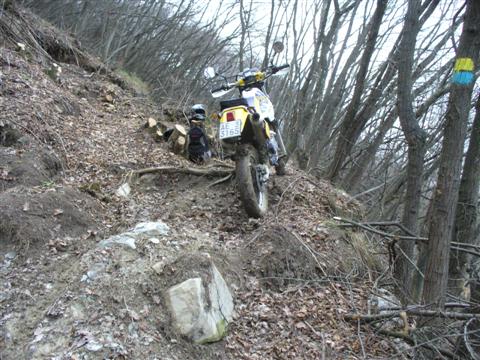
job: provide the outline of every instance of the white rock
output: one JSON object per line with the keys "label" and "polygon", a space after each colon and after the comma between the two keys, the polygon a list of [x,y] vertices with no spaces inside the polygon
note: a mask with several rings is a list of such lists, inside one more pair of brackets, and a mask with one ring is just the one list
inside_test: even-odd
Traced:
{"label": "white rock", "polygon": [[156,222],[143,222],[136,225],[134,229],[129,232],[140,235],[142,235],[150,237],[159,236],[164,236],[168,235],[169,229],[169,227],[164,223],[160,221]]}
{"label": "white rock", "polygon": [[[203,284],[202,278],[192,278],[185,281],[168,289],[166,295],[166,302],[172,315],[173,325],[179,333],[188,337],[196,343],[201,344],[220,340],[225,334],[228,323],[232,321],[233,307],[233,298],[223,278],[216,268],[213,262],[210,269],[212,282],[208,284]],[[208,295],[211,306],[209,306],[205,296]]]}
{"label": "white rock", "polygon": [[89,269],[86,274],[86,275],[83,276],[81,281],[92,281],[96,279],[100,274],[104,272],[106,265],[102,263],[94,263]]}
{"label": "white rock", "polygon": [[116,194],[116,195],[121,197],[128,198],[131,192],[131,188],[129,184],[128,183],[124,183],[117,189]]}
{"label": "white rock", "polygon": [[156,263],[152,266],[152,268],[157,274],[161,275],[163,273],[166,262],[162,260]]}
{"label": "white rock", "polygon": [[136,249],[135,240],[136,239],[131,236],[126,234],[122,234],[118,235],[115,235],[107,239],[103,240],[98,243],[98,247],[104,248],[109,247],[116,244],[121,245],[128,247],[132,249]]}
{"label": "white rock", "polygon": [[103,345],[94,340],[90,341],[86,344],[87,351],[88,350],[92,352],[95,352],[100,351],[103,347]]}
{"label": "white rock", "polygon": [[376,293],[369,296],[368,303],[369,313],[375,314],[380,313],[391,310],[392,308],[396,308],[401,306],[401,304],[397,297],[389,291],[385,289],[379,288]]}
{"label": "white rock", "polygon": [[149,239],[150,242],[154,244],[159,244],[160,242],[161,241],[157,238],[152,237],[152,238]]}
{"label": "white rock", "polygon": [[[377,289],[375,294],[371,294],[367,302],[369,314],[386,314],[391,313],[392,309],[396,309],[401,308],[401,304],[398,298],[388,290],[381,288]],[[383,328],[393,331],[404,326],[403,321],[399,318],[392,318],[392,319],[385,321],[382,325]]]}
{"label": "white rock", "polygon": [[192,330],[199,319],[204,306],[204,291],[201,278],[192,278],[170,288],[167,293],[167,300],[169,300],[169,305],[174,316],[174,324],[178,331],[182,334],[188,335]]}
{"label": "white rock", "polygon": [[85,311],[85,306],[82,304],[78,302],[71,304],[69,310],[69,316],[70,316],[75,320],[85,320],[86,316]]}
{"label": "white rock", "polygon": [[5,259],[10,260],[12,260],[16,258],[17,254],[15,251],[12,251],[5,254]]}
{"label": "white rock", "polygon": [[101,248],[110,247],[116,244],[121,245],[128,247],[132,249],[136,249],[136,240],[145,239],[150,239],[150,241],[154,243],[158,243],[161,241],[155,237],[159,236],[163,236],[168,235],[169,227],[164,223],[160,221],[156,222],[145,222],[139,223],[132,229],[127,232],[120,234],[112,236],[106,239],[99,242],[97,246]]}
{"label": "white rock", "polygon": [[232,316],[234,307],[233,302],[233,298],[224,279],[214,264],[212,262],[212,268],[213,282],[209,286],[210,297],[213,309],[215,313],[221,315],[227,322],[227,323],[232,321]]}

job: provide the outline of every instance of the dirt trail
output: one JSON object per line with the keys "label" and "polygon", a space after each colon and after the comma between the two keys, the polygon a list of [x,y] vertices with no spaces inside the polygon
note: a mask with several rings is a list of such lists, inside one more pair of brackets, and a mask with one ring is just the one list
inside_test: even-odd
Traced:
{"label": "dirt trail", "polygon": [[[363,333],[359,337],[357,328],[342,320],[342,313],[364,308],[371,278],[384,269],[384,263],[368,254],[371,246],[365,238],[352,236],[336,228],[332,216],[359,214],[359,206],[345,194],[291,167],[286,177],[273,177],[270,186],[270,215],[262,220],[249,219],[241,208],[234,180],[212,186],[213,178],[170,174],[145,175],[136,182],[128,199],[115,195],[116,189],[124,182],[129,171],[152,166],[192,166],[186,160],[171,153],[166,143],[157,143],[142,128],[148,117],[163,118],[163,109],[145,97],[136,95],[133,89],[112,83],[111,77],[77,66],[70,57],[70,64],[58,61],[63,71],[57,78],[48,73],[52,60],[33,61],[30,55],[6,46],[0,48],[0,127],[11,126],[20,135],[15,142],[0,146],[10,161],[0,159],[0,198],[22,197],[0,209],[4,215],[19,213],[9,223],[20,227],[8,235],[0,221],[0,359],[73,359],[180,359],[355,358],[364,351],[369,359],[384,358],[394,351],[390,343]],[[224,340],[212,345],[194,346],[172,333],[161,297],[166,281],[151,268],[160,261],[170,262],[180,254],[209,252],[226,277],[235,296],[236,318]],[[147,241],[138,244],[135,250],[122,248],[102,249],[97,246],[101,240],[124,231],[142,221],[163,221],[171,230],[156,243]],[[12,174],[13,164],[23,163],[28,169],[38,168],[39,159],[26,156],[33,148],[35,153],[52,152],[59,165],[50,174],[40,167],[42,175]],[[27,245],[20,236],[36,239]],[[95,279],[84,279],[89,270]],[[26,223],[31,231],[19,231]],[[38,182],[24,182],[28,179],[38,178]],[[40,196],[51,200],[41,203]]]}

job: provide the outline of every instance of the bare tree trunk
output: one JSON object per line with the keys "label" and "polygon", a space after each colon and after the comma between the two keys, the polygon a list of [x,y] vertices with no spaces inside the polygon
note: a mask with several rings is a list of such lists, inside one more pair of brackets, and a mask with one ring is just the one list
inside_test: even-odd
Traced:
{"label": "bare tree trunk", "polygon": [[[468,148],[464,163],[460,185],[459,194],[453,230],[452,241],[470,244],[475,244],[475,231],[477,223],[477,215],[479,194],[480,176],[480,95],[476,102],[476,113],[473,124]],[[469,264],[470,256],[466,253],[452,250],[449,267],[449,292],[459,297],[464,293],[467,277],[467,268]]]}
{"label": "bare tree trunk", "polygon": [[393,125],[397,117],[397,111],[392,110],[385,120],[383,120],[378,130],[378,133],[373,141],[368,146],[364,152],[352,167],[342,183],[345,190],[354,193],[358,191],[364,173],[369,164],[373,159],[387,132]]}
{"label": "bare tree trunk", "polygon": [[[367,31],[362,32],[359,36],[359,40],[348,60],[343,63],[344,68],[341,74],[336,75],[342,59],[346,44],[346,40],[344,41],[337,60],[334,66],[329,66],[328,61],[328,57],[337,37],[343,22],[347,14],[358,6],[358,3],[350,5],[348,3],[341,9],[337,1],[334,1],[334,12],[328,32],[326,34],[322,32],[321,36],[317,40],[322,44],[316,71],[316,80],[309,95],[309,103],[305,105],[302,115],[303,122],[300,127],[299,131],[306,139],[305,148],[312,149],[312,143],[325,141],[329,136],[330,128],[329,123],[322,120],[318,121],[319,113],[327,111],[327,107],[334,109],[344,95],[341,90],[345,85],[345,79],[349,71],[351,71],[351,66],[357,58],[354,53],[359,51],[361,45],[365,39]],[[353,21],[350,21],[348,33],[349,35]],[[329,74],[330,78],[326,87],[326,81]],[[332,120],[334,115],[330,113]],[[332,57],[329,61],[334,61]],[[346,38],[350,37],[346,34]]]}
{"label": "bare tree trunk", "polygon": [[[413,107],[412,84],[413,86],[412,73],[416,40],[420,27],[419,19],[421,0],[409,0],[405,21],[399,48],[398,65],[397,108],[401,125],[408,145],[407,179],[406,192],[404,200],[404,208],[402,218],[402,224],[413,233],[417,233],[418,219],[418,214],[420,203],[420,196],[423,180],[424,157],[426,150],[426,133],[418,124]],[[394,275],[404,295],[404,301],[408,302],[410,295],[410,283],[411,267],[410,262],[413,258],[414,243],[410,241],[399,241],[401,251],[396,260]]]}
{"label": "bare tree trunk", "polygon": [[[398,115],[397,109],[396,109],[388,113],[387,119],[381,122],[381,124],[377,131],[378,134],[373,141],[371,141],[366,150],[360,155],[359,159],[355,160],[347,176],[342,181],[342,187],[347,191],[354,194],[358,191],[362,183],[363,175],[371,162],[374,158],[376,153],[382,142],[384,137],[389,129],[391,128]],[[418,106],[414,116],[418,119],[425,115],[425,114],[437,100],[448,92],[449,86],[444,84],[435,91]],[[435,80],[442,76],[451,68],[451,64],[447,63],[446,66],[442,66],[437,72],[432,75],[431,79],[427,81],[420,87],[416,88],[412,95],[415,97],[421,93],[422,88],[426,87],[430,87]]]}
{"label": "bare tree trunk", "polygon": [[480,1],[468,0],[466,4],[465,18],[458,48],[456,70],[465,71],[466,76],[472,75],[471,81],[467,82],[458,81],[452,84],[447,110],[437,184],[434,193],[429,231],[429,240],[427,248],[428,257],[425,274],[425,284],[423,294],[424,302],[443,308],[446,298],[449,258],[449,250],[456,207],[452,204],[457,204],[461,164],[471,97],[474,83],[473,72],[473,64],[477,64],[480,46]]}
{"label": "bare tree trunk", "polygon": [[[328,85],[325,88],[324,81],[325,74],[319,75],[316,88],[317,93],[310,96],[308,105],[306,105],[307,111],[302,115],[306,121],[307,125],[300,129],[305,140],[303,141],[304,147],[302,148],[298,143],[296,151],[300,150],[306,160],[305,165],[306,169],[310,156],[314,159],[313,164],[315,165],[319,156],[317,149],[322,149],[328,141],[335,119],[338,109],[341,105],[342,100],[345,96],[344,90],[347,82],[347,78],[354,70],[354,65],[360,53],[368,31],[363,30],[359,34],[355,45],[345,62],[343,57],[352,29],[356,12],[360,3],[356,2],[351,5],[339,9],[338,4],[334,3],[335,7],[335,12],[325,41],[322,46],[322,51],[325,52],[332,48],[332,42],[338,35],[339,27],[342,25],[340,19],[352,10],[351,18],[349,21],[348,29],[336,62],[329,74],[330,78]],[[323,72],[329,67],[323,64]],[[341,63],[343,67],[337,76]],[[320,63],[325,56],[320,55]]]}
{"label": "bare tree trunk", "polygon": [[240,0],[240,14],[239,14],[241,25],[241,35],[239,53],[239,70],[242,71],[244,70],[244,61],[245,47],[247,28],[248,24],[245,18],[244,5],[244,0]]}
{"label": "bare tree trunk", "polygon": [[265,69],[268,65],[269,57],[269,53],[270,49],[269,48],[274,27],[276,18],[275,17],[275,0],[271,0],[271,7],[269,24],[267,28],[265,39],[264,50],[264,57],[262,63],[262,68]]}
{"label": "bare tree trunk", "polygon": [[370,27],[365,48],[360,61],[360,66],[356,78],[354,91],[344,119],[341,125],[341,129],[336,148],[334,157],[328,169],[326,177],[332,181],[336,181],[340,170],[346,158],[351,151],[354,141],[353,137],[358,131],[358,125],[353,121],[360,105],[360,101],[364,88],[366,76],[372,55],[374,51],[379,29],[387,6],[387,0],[377,0],[377,6],[371,22],[369,25]]}
{"label": "bare tree trunk", "polygon": [[[319,29],[315,33],[315,40],[311,63],[310,67],[305,78],[302,86],[297,94],[295,114],[294,115],[295,119],[293,129],[298,134],[304,125],[305,126],[306,121],[304,113],[307,105],[310,99],[308,97],[308,91],[314,87],[314,83],[315,73],[318,69],[318,65],[322,41],[325,37],[325,28],[327,23],[330,6],[330,2],[327,1],[323,3],[321,10]],[[319,9],[319,4],[315,3],[315,9],[314,7],[315,16]],[[299,147],[302,145],[298,143],[299,137],[294,145]]]}

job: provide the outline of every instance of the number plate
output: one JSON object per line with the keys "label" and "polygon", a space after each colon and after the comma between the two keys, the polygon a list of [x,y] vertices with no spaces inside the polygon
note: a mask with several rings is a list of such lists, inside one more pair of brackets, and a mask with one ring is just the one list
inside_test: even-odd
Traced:
{"label": "number plate", "polygon": [[219,137],[220,139],[224,139],[239,136],[241,135],[241,120],[234,120],[236,121],[232,121],[220,123],[219,133]]}

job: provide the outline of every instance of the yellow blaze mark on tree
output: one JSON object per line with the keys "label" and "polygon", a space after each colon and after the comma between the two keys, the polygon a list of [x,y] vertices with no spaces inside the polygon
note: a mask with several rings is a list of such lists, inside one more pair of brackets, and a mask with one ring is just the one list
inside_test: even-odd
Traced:
{"label": "yellow blaze mark on tree", "polygon": [[454,71],[458,72],[459,71],[473,71],[474,69],[474,63],[472,59],[470,58],[458,58],[455,63],[454,70]]}

